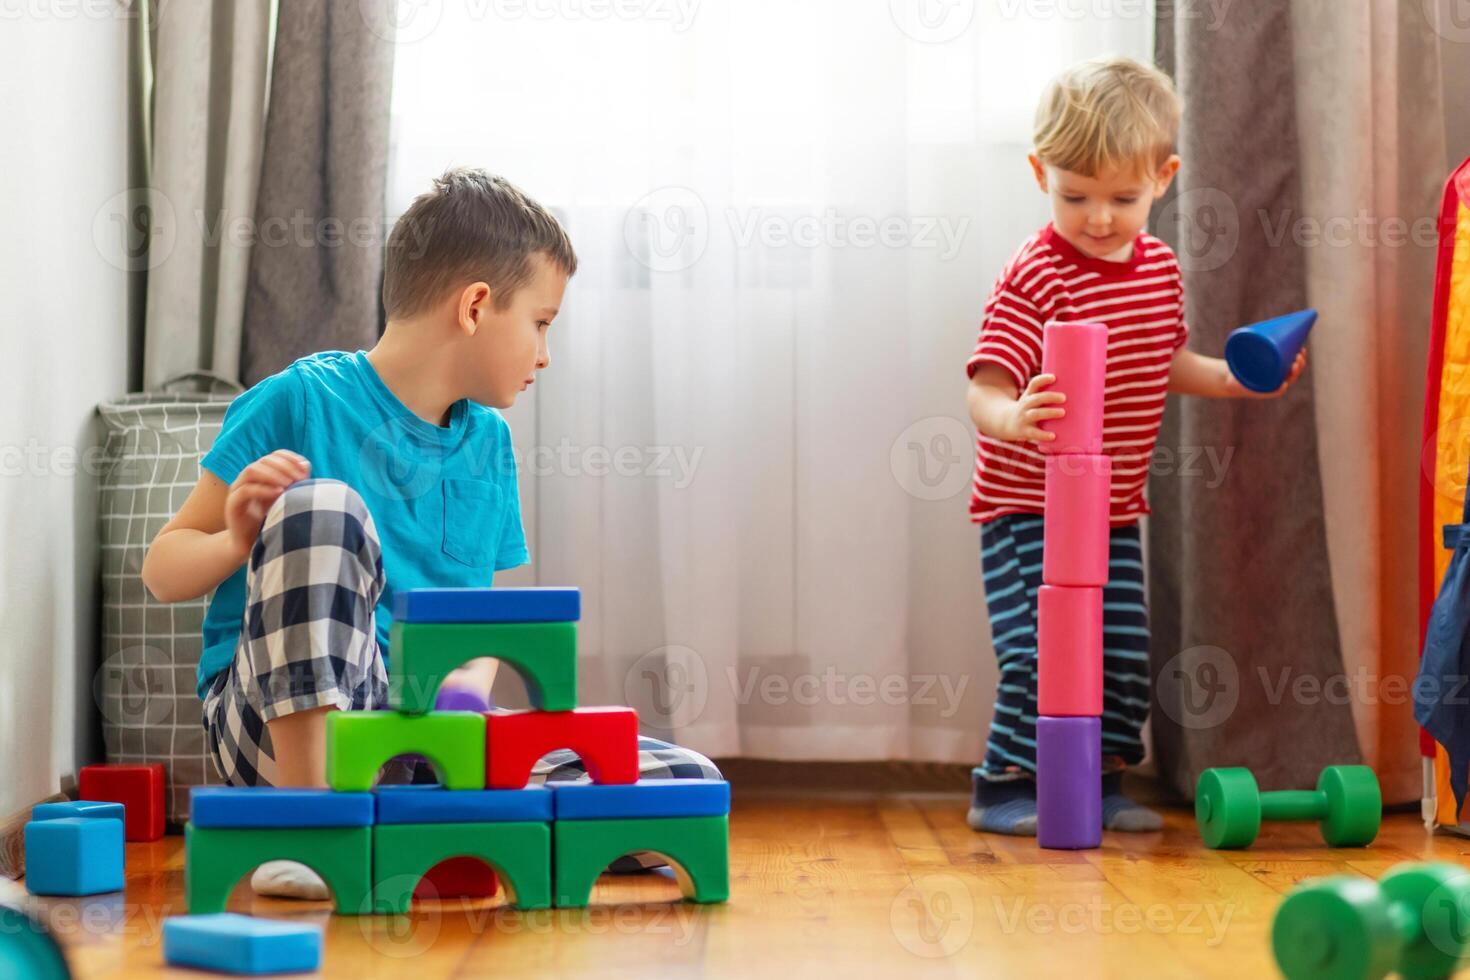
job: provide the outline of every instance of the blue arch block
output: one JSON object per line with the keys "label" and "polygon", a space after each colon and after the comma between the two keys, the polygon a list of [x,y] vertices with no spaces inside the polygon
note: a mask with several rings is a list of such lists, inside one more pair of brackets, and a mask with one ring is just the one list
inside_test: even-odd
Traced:
{"label": "blue arch block", "polygon": [[378,787],[375,793],[377,805],[376,821],[379,825],[400,824],[487,823],[512,822],[550,822],[553,818],[553,792],[545,786],[511,790],[449,790],[437,785],[389,785]]}
{"label": "blue arch block", "polygon": [[561,820],[585,820],[716,816],[728,814],[730,809],[730,784],[723,780],[699,779],[644,780],[631,784],[555,784],[553,790],[556,800],[556,819]]}
{"label": "blue arch block", "polygon": [[580,619],[580,590],[575,588],[461,588],[457,589],[414,589],[395,592],[392,604],[392,617],[395,622],[452,623],[572,622]]}

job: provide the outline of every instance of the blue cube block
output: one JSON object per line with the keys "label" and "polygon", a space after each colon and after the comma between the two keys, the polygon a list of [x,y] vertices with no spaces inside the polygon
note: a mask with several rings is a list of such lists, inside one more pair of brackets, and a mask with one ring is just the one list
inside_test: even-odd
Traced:
{"label": "blue cube block", "polygon": [[443,589],[414,589],[395,592],[392,604],[392,618],[398,622],[450,623],[571,622],[580,619],[580,590],[574,588],[447,588]]}
{"label": "blue cube block", "polygon": [[293,972],[309,972],[319,969],[322,949],[322,931],[321,926],[264,919],[231,913],[175,916],[164,921],[163,936],[164,958],[170,964],[247,975]]}
{"label": "blue cube block", "polygon": [[572,820],[685,817],[725,815],[730,811],[730,784],[722,780],[698,779],[659,779],[619,785],[603,785],[584,783],[554,785],[556,820]]}
{"label": "blue cube block", "polygon": [[100,801],[79,800],[39,804],[32,809],[31,819],[39,821],[69,817],[115,819],[121,821],[125,820],[125,809],[123,803]]}
{"label": "blue cube block", "polygon": [[542,786],[510,790],[449,790],[437,785],[386,785],[376,789],[377,804],[376,823],[381,824],[486,823],[491,822],[550,822],[554,817],[553,791]]}
{"label": "blue cube block", "polygon": [[370,826],[374,821],[374,796],[368,792],[338,792],[322,789],[263,787],[211,787],[193,787],[190,798],[190,818],[195,827],[228,828],[310,828]]}
{"label": "blue cube block", "polygon": [[124,884],[124,846],[123,823],[117,820],[70,817],[61,817],[45,820],[27,822],[24,829],[26,886],[33,895],[82,896],[123,890]]}

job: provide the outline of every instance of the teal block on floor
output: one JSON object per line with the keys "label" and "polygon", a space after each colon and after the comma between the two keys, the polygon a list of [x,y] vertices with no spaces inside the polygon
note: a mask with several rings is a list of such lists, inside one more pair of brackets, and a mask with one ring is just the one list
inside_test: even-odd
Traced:
{"label": "teal block on floor", "polygon": [[33,895],[80,896],[122,891],[124,884],[124,848],[123,823],[119,820],[63,817],[53,819],[27,822],[24,829],[26,868],[25,884]]}
{"label": "teal block on floor", "polygon": [[229,913],[172,916],[164,922],[163,935],[164,957],[168,964],[246,975],[315,971],[320,967],[323,929],[315,924],[285,922]]}
{"label": "teal block on floor", "polygon": [[122,822],[125,818],[125,809],[122,803],[102,801],[79,800],[39,804],[32,809],[31,819],[36,821],[72,817],[98,819],[116,819]]}

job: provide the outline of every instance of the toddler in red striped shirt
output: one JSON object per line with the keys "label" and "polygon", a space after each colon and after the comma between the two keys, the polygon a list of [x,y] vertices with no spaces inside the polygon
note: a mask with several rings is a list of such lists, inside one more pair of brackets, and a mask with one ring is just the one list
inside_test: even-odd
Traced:
{"label": "toddler in red striped shirt", "polygon": [[976,830],[1023,835],[1036,834],[1037,605],[1044,529],[1044,457],[1035,444],[1056,438],[1039,424],[1065,415],[1064,395],[1048,390],[1055,377],[1040,373],[1043,325],[1052,320],[1105,323],[1108,330],[1103,452],[1112,457],[1109,580],[1104,590],[1103,817],[1105,830],[1157,831],[1161,817],[1121,794],[1121,772],[1143,758],[1142,730],[1149,708],[1148,623],[1138,519],[1150,511],[1144,494],[1148,468],[1169,392],[1219,398],[1280,396],[1306,366],[1301,354],[1281,389],[1265,396],[1252,393],[1234,378],[1224,361],[1189,351],[1180,266],[1168,245],[1144,231],[1153,203],[1163,196],[1181,166],[1175,147],[1182,106],[1169,77],[1129,58],[1086,61],[1067,70],[1050,84],[1037,111],[1030,162],[1038,186],[1051,202],[1052,221],[1024,242],[1003,268],[986,303],[976,346],[968,362],[968,407],[978,435],[970,513],[980,532],[986,598],[1000,678],[984,761],[975,771],[969,823]]}

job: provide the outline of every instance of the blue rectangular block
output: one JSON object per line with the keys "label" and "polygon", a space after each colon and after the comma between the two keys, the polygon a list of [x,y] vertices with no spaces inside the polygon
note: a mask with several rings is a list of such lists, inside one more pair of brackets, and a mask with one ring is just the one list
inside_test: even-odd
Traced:
{"label": "blue rectangular block", "polygon": [[40,804],[34,807],[30,818],[37,821],[72,817],[114,819],[121,821],[125,819],[124,804],[114,802],[78,800]]}
{"label": "blue rectangular block", "polygon": [[124,846],[123,823],[117,820],[74,817],[59,817],[45,820],[27,822],[24,831],[26,885],[31,894],[53,896],[81,896],[120,891],[124,888]]}
{"label": "blue rectangular block", "polygon": [[713,816],[728,814],[730,810],[730,785],[727,781],[704,779],[659,779],[619,785],[578,784],[556,784],[553,791],[556,799],[556,820],[576,820]]}
{"label": "blue rectangular block", "polygon": [[495,822],[550,822],[554,816],[553,791],[543,787],[508,790],[447,790],[437,785],[387,785],[375,790],[377,801],[376,823],[381,824],[417,824]]}
{"label": "blue rectangular block", "polygon": [[293,972],[309,972],[319,969],[322,949],[322,930],[320,926],[263,919],[231,913],[174,916],[165,920],[163,931],[164,959],[169,964],[247,975]]}
{"label": "blue rectangular block", "polygon": [[223,828],[310,828],[370,826],[374,821],[374,796],[368,792],[336,792],[324,789],[210,786],[191,789],[190,818],[196,827]]}
{"label": "blue rectangular block", "polygon": [[453,623],[572,622],[580,619],[580,590],[575,588],[447,588],[443,589],[415,589],[396,592],[393,597],[392,618],[397,622]]}

